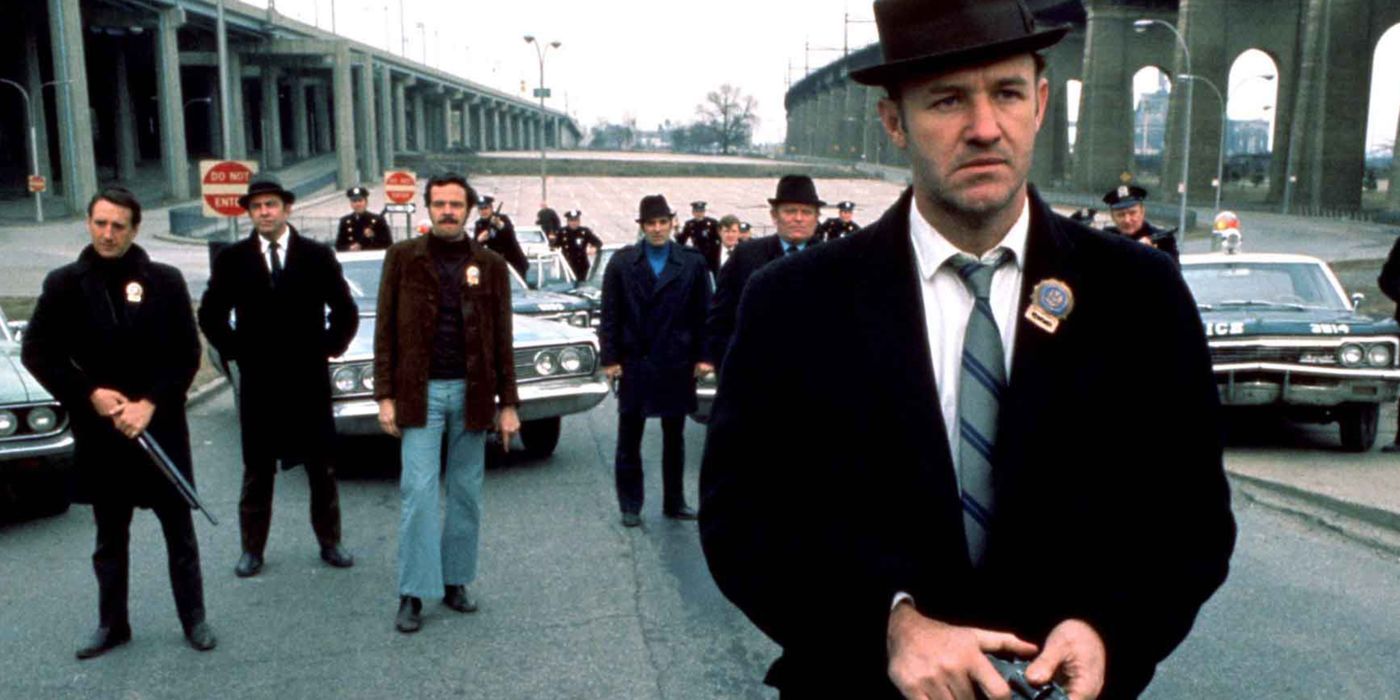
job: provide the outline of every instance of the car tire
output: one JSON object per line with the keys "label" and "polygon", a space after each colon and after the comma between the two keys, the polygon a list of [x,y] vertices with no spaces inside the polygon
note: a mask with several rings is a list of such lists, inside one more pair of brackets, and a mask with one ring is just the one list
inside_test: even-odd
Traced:
{"label": "car tire", "polygon": [[1344,450],[1352,452],[1365,452],[1373,447],[1377,438],[1379,415],[1379,404],[1354,403],[1340,406],[1337,413],[1341,443]]}
{"label": "car tire", "polygon": [[529,456],[538,458],[547,457],[553,453],[560,438],[562,417],[555,417],[522,422],[519,434],[525,453]]}

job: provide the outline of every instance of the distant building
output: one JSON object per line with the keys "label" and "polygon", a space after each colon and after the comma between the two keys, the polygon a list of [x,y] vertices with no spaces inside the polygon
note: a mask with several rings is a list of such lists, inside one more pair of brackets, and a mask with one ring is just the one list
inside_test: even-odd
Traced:
{"label": "distant building", "polygon": [[1148,155],[1157,156],[1162,154],[1166,137],[1166,127],[1170,98],[1170,92],[1160,87],[1157,92],[1144,94],[1140,96],[1134,118],[1135,129],[1134,146],[1134,154],[1140,156]]}
{"label": "distant building", "polygon": [[1226,139],[1226,155],[1253,155],[1269,153],[1270,124],[1268,120],[1259,119],[1253,120],[1229,120],[1228,125],[1228,131]]}

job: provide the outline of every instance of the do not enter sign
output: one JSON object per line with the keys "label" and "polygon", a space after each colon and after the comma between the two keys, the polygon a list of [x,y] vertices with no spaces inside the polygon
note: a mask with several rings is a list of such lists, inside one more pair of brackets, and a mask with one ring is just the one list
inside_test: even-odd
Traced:
{"label": "do not enter sign", "polygon": [[245,211],[238,203],[238,199],[247,193],[248,186],[257,169],[257,163],[253,161],[223,161],[207,160],[200,162],[201,188],[204,215],[211,217],[235,217],[243,215]]}
{"label": "do not enter sign", "polygon": [[398,204],[407,204],[416,196],[416,177],[414,173],[406,171],[386,171],[384,177],[384,184],[386,196],[391,202]]}

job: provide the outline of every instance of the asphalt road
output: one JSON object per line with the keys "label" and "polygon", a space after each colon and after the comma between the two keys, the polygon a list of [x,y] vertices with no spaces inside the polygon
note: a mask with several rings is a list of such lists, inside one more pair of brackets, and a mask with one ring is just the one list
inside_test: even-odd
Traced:
{"label": "asphalt road", "polygon": [[[267,567],[258,578],[239,580],[231,572],[239,553],[236,508],[239,474],[238,429],[227,391],[191,411],[198,482],[222,526],[196,521],[204,560],[207,606],[221,646],[204,655],[185,647],[173,612],[158,525],[145,513],[133,526],[132,643],[99,659],[78,663],[71,652],[96,621],[96,591],[88,562],[93,534],[88,508],[76,507],[63,516],[0,528],[0,697],[292,697],[663,698],[773,698],[759,680],[777,650],[719,595],[705,569],[694,524],[669,522],[659,515],[659,429],[652,425],[645,444],[649,481],[643,528],[628,531],[619,525],[610,472],[616,425],[611,403],[567,420],[558,452],[548,460],[507,459],[487,473],[481,577],[474,587],[483,609],[465,617],[428,600],[424,631],[408,637],[393,631],[397,497],[392,452],[372,443],[357,443],[340,479],[346,543],[359,559],[348,572],[321,564],[307,518],[307,488],[300,470],[283,474],[279,481]],[[1393,663],[1400,636],[1400,562],[1241,499],[1237,508],[1242,531],[1230,581],[1203,611],[1193,635],[1162,668],[1149,698],[1301,697],[1364,698],[1400,697],[1400,671]],[[688,489],[693,502],[703,428],[688,425]],[[835,576],[829,584],[834,605],[840,605],[841,581]],[[1326,459],[1325,455],[1300,451],[1295,459]]]}

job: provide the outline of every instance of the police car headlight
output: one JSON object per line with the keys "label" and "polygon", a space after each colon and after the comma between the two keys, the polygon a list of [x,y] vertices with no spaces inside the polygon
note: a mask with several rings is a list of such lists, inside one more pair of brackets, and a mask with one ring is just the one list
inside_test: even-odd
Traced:
{"label": "police car headlight", "polygon": [[1389,366],[1392,362],[1393,357],[1391,349],[1386,345],[1380,344],[1370,346],[1367,350],[1367,360],[1372,367],[1384,367]]}
{"label": "police car headlight", "polygon": [[1342,365],[1349,367],[1361,364],[1365,359],[1365,352],[1360,345],[1352,344],[1347,344],[1340,347],[1338,351],[1338,358]]}
{"label": "police car headlight", "polygon": [[356,390],[360,381],[358,369],[353,366],[343,366],[334,370],[332,377],[332,383],[336,392],[341,394],[350,393]]}
{"label": "police car headlight", "polygon": [[52,431],[56,426],[58,422],[58,418],[56,413],[52,408],[46,407],[39,407],[31,410],[26,417],[26,422],[29,430],[35,433],[46,433]]}
{"label": "police car headlight", "polygon": [[13,435],[17,432],[19,425],[18,419],[14,413],[6,410],[7,411],[0,411],[0,437],[8,437]]}
{"label": "police car headlight", "polygon": [[560,352],[558,358],[560,368],[566,373],[575,373],[579,372],[583,365],[582,358],[579,352],[576,348],[566,348]]}
{"label": "police car headlight", "polygon": [[555,373],[559,368],[559,362],[554,352],[545,350],[536,354],[534,364],[536,372],[539,376],[549,376]]}
{"label": "police car headlight", "polygon": [[372,365],[365,365],[360,368],[360,374],[358,383],[361,390],[368,392],[373,392],[374,388],[374,369]]}

